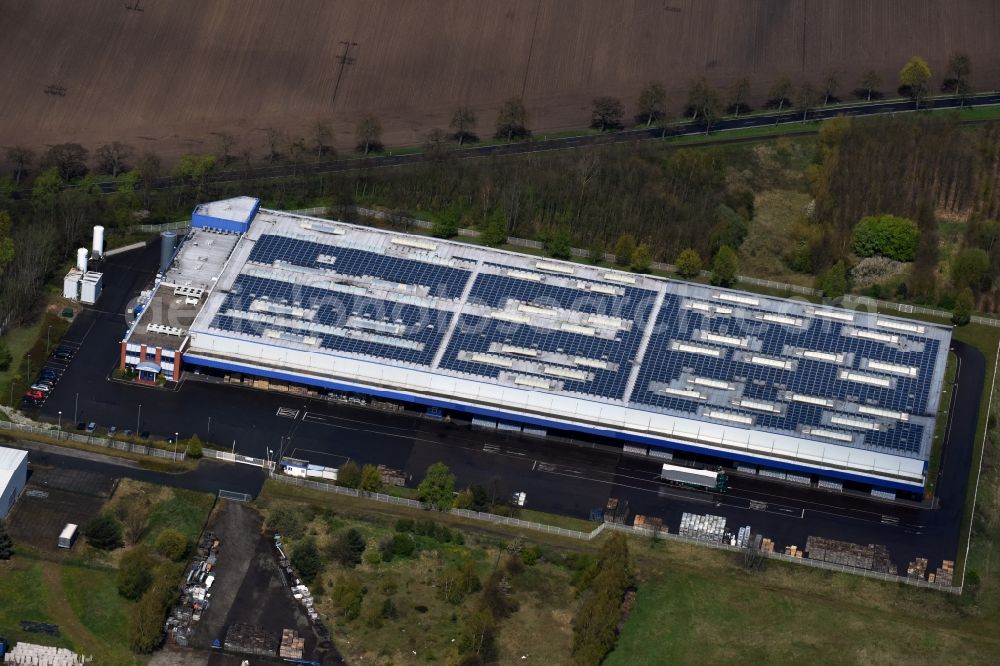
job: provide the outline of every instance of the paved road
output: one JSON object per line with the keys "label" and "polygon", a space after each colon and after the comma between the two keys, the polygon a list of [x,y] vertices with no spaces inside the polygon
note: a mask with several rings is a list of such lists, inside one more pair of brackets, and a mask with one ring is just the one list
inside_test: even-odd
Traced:
{"label": "paved road", "polygon": [[[449,151],[448,156],[455,159],[471,159],[494,156],[524,154],[599,145],[691,136],[707,133],[702,122],[685,122],[665,128],[642,128],[572,137],[535,140],[514,143],[466,147]],[[914,112],[914,102],[896,99],[889,101],[858,102],[854,104],[813,110],[804,118],[802,111],[797,109],[740,117],[727,117],[712,124],[710,131],[715,133],[733,130],[795,124],[832,118],[841,115],[855,117]],[[221,171],[209,175],[205,180],[210,183],[236,182],[251,179],[275,178],[300,174],[319,174],[398,166],[426,161],[423,154],[387,155],[341,159],[316,163],[259,167],[243,170]],[[1000,104],[1000,93],[984,93],[963,101],[957,98],[936,98],[922,103],[921,110],[944,110],[995,105]],[[165,177],[154,180],[153,189],[166,189],[184,185],[183,178]],[[111,194],[117,190],[114,182],[101,182],[96,184],[104,193]],[[29,198],[30,189],[15,192],[15,198]],[[802,134],[814,133],[813,129],[804,128]]]}
{"label": "paved road", "polygon": [[[496,488],[500,498],[516,491],[526,491],[530,508],[586,518],[592,508],[603,507],[609,495],[628,499],[635,512],[664,517],[675,530],[682,511],[725,515],[738,524],[748,524],[780,543],[803,546],[808,535],[818,535],[856,542],[886,544],[902,568],[915,556],[928,557],[932,566],[955,557],[965,486],[971,462],[976,416],[986,363],[978,351],[959,342],[952,343],[961,361],[950,432],[938,487],[940,509],[928,510],[850,495],[770,483],[758,477],[732,476],[731,492],[720,499],[706,493],[667,487],[655,480],[658,463],[621,456],[621,452],[579,439],[577,445],[471,430],[467,425],[429,420],[410,413],[392,414],[308,398],[187,379],[177,392],[110,381],[106,378],[119,359],[119,342],[126,328],[126,306],[156,268],[158,252],[156,245],[110,258],[104,268],[106,287],[98,310],[86,310],[77,317],[66,338],[81,347],[41,412],[44,419],[71,424],[75,419],[168,435],[178,431],[182,438],[195,434],[250,456],[265,457],[267,448],[335,467],[348,458],[364,463],[382,463],[405,471],[416,482],[429,464],[442,460],[454,470],[461,485],[477,483]],[[189,479],[175,481],[240,491],[248,466],[210,466]],[[751,501],[768,503],[765,509],[750,509]]]}

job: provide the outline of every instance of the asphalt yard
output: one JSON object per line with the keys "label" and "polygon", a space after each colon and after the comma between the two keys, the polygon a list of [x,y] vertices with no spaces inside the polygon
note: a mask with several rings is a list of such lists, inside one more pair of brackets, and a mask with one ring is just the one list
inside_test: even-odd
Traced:
{"label": "asphalt yard", "polygon": [[[770,482],[758,477],[731,476],[730,492],[724,496],[666,486],[656,480],[659,463],[622,456],[621,451],[581,441],[576,445],[519,435],[472,430],[465,424],[429,419],[410,413],[393,413],[303,396],[270,392],[211,381],[185,379],[174,392],[108,380],[119,359],[119,342],[127,326],[125,309],[157,265],[157,244],[149,248],[112,257],[104,266],[106,288],[98,309],[86,310],[75,321],[66,339],[81,346],[41,411],[42,418],[55,422],[61,410],[63,421],[96,421],[101,432],[110,425],[166,437],[177,431],[182,439],[193,435],[248,456],[291,455],[319,465],[338,466],[346,460],[384,465],[405,471],[409,485],[417,484],[429,464],[442,460],[455,472],[459,485],[482,484],[496,489],[497,497],[525,491],[529,508],[585,518],[611,496],[629,500],[632,512],[663,517],[675,532],[682,512],[709,513],[729,517],[731,526],[750,525],[779,544],[804,546],[807,535],[887,545],[902,571],[914,556],[928,557],[933,568],[943,559],[955,559],[965,484],[970,468],[976,417],[985,364],[978,351],[956,342],[954,346],[962,361],[953,418],[938,490],[939,508],[932,509]],[[224,489],[234,466],[220,466],[211,484]]]}

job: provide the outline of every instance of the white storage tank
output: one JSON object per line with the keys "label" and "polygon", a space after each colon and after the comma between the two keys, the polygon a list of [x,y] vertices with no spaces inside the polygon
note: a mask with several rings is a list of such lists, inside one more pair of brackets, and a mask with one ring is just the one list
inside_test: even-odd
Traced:
{"label": "white storage tank", "polygon": [[77,269],[82,273],[86,273],[87,269],[88,261],[88,250],[85,248],[79,248],[77,251]]}
{"label": "white storage tank", "polygon": [[80,282],[82,277],[82,273],[74,269],[69,271],[64,278],[64,287],[63,296],[68,299],[74,300],[79,300],[80,296]]}
{"label": "white storage tank", "polygon": [[96,258],[104,257],[104,234],[105,228],[100,225],[93,226],[92,256]]}

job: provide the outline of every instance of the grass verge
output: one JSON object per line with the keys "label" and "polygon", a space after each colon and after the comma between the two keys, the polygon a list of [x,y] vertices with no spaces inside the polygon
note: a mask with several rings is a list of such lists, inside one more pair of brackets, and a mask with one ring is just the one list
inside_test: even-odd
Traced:
{"label": "grass verge", "polygon": [[951,399],[957,371],[957,357],[954,353],[949,352],[937,416],[935,424],[935,430],[928,467],[927,478],[927,493],[932,496],[935,489],[941,461],[943,448],[943,438],[949,421],[951,409]]}

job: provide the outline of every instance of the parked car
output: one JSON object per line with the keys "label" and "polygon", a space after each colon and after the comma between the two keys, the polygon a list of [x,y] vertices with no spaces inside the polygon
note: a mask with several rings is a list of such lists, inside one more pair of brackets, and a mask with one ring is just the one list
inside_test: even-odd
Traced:
{"label": "parked car", "polygon": [[148,431],[142,431],[139,436],[143,439],[149,439],[150,437],[150,432]]}
{"label": "parked car", "polygon": [[134,432],[130,429],[125,429],[122,433],[124,438],[125,437],[129,437],[133,436]]}
{"label": "parked car", "polygon": [[38,391],[46,394],[51,391],[52,386],[44,383],[33,384],[29,389],[33,391]]}
{"label": "parked car", "polygon": [[62,361],[68,361],[72,359],[73,355],[71,351],[62,349],[58,349],[52,354],[52,358]]}
{"label": "parked car", "polygon": [[82,421],[77,423],[76,429],[81,431],[85,429],[86,427],[86,423]]}
{"label": "parked car", "polygon": [[26,396],[22,398],[21,403],[22,407],[36,407],[40,405],[40,401],[34,399]]}
{"label": "parked car", "polygon": [[108,429],[108,435],[112,437],[117,433],[117,426],[111,425]]}
{"label": "parked car", "polygon": [[39,401],[45,400],[45,394],[42,392],[37,390],[29,389],[25,394],[26,397],[29,397]]}
{"label": "parked car", "polygon": [[96,430],[97,426],[96,422],[91,422],[87,424],[86,429],[87,433],[92,433]]}

